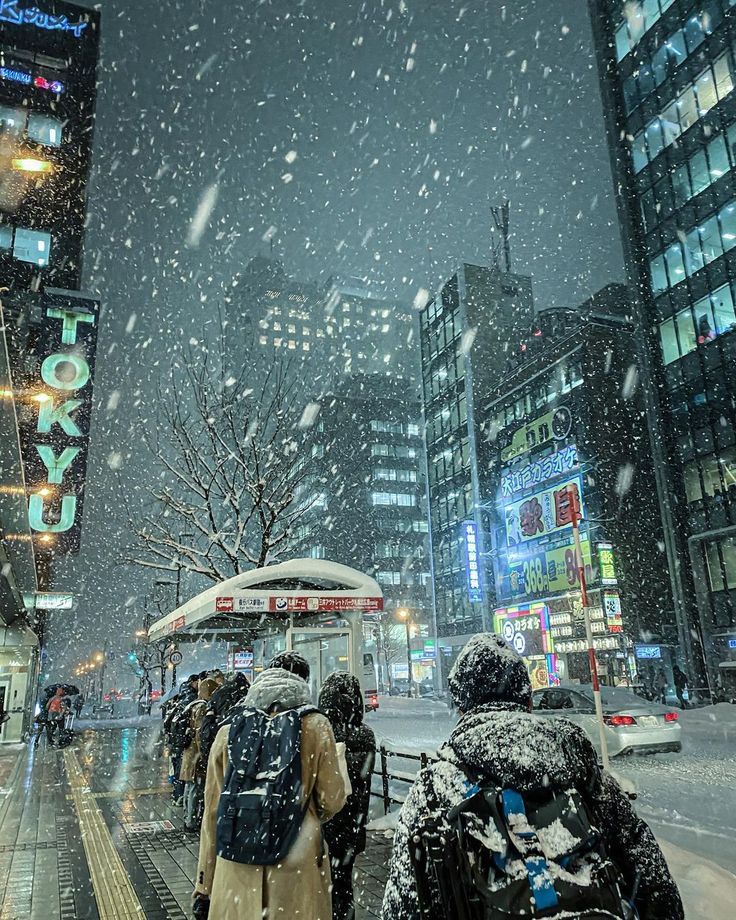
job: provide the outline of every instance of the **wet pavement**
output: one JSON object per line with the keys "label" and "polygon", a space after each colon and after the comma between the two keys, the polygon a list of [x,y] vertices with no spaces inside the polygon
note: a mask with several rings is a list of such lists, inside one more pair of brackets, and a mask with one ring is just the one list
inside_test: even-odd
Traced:
{"label": "wet pavement", "polygon": [[[73,745],[63,750],[48,747],[44,737],[36,750],[31,746],[0,746],[0,920],[130,920],[143,917],[149,920],[183,920],[190,917],[190,902],[197,862],[198,838],[183,829],[182,811],[170,803],[167,762],[157,741],[157,727],[106,728],[102,725],[78,732]],[[370,835],[368,852],[359,859],[355,884],[359,920],[378,918],[391,841],[379,835]]]}

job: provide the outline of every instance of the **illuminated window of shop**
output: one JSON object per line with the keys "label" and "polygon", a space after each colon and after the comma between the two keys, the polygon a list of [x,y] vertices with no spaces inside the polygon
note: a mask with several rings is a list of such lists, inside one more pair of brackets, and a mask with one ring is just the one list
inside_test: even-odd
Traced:
{"label": "illuminated window of shop", "polygon": [[29,139],[46,146],[53,147],[57,147],[61,146],[63,138],[63,122],[59,119],[51,116],[34,113],[30,113],[28,119],[27,134]]}
{"label": "illuminated window of shop", "polygon": [[16,227],[14,239],[13,256],[18,260],[34,264],[40,267],[48,266],[52,236],[48,233]]}
{"label": "illuminated window of shop", "polygon": [[0,249],[5,250],[9,250],[12,248],[13,234],[13,230],[11,226],[4,224],[0,224]]}

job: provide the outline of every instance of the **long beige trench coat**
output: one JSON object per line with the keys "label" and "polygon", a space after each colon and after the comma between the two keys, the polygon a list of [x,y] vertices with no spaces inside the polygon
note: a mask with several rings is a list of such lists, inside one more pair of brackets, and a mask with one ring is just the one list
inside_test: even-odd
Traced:
{"label": "long beige trench coat", "polygon": [[205,808],[201,834],[196,893],[211,895],[209,920],[332,920],[329,858],[324,854],[320,823],[326,821],[341,810],[347,798],[345,785],[339,769],[335,739],[329,721],[320,712],[304,716],[302,724],[301,766],[304,798],[309,804],[300,833],[291,851],[281,864],[265,867],[235,863],[216,856],[216,831],[218,803],[229,761],[227,747],[229,727],[225,726],[218,733],[211,751],[205,790]]}

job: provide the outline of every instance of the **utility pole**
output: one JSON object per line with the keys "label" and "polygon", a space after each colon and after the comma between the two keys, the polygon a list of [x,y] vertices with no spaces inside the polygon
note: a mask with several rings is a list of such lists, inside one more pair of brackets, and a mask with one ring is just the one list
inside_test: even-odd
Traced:
{"label": "utility pole", "polygon": [[605,770],[609,770],[609,757],[603,717],[601,693],[598,672],[590,615],[590,611],[584,560],[579,527],[581,520],[580,498],[576,486],[570,486],[567,491],[574,541],[585,627],[588,650],[588,657],[591,675],[603,766]]}

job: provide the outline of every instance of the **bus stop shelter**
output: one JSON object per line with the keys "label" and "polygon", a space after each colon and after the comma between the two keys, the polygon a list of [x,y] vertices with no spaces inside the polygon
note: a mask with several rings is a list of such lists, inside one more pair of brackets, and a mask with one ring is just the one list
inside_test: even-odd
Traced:
{"label": "bus stop shelter", "polygon": [[363,630],[363,614],[383,611],[383,592],[374,579],[352,568],[326,560],[296,559],[287,562],[248,571],[205,590],[153,624],[149,630],[149,641],[179,643],[204,639],[233,643],[260,642],[262,660],[281,648],[300,651],[309,661],[314,681],[319,685],[331,671],[339,669],[352,672],[364,683]]}

